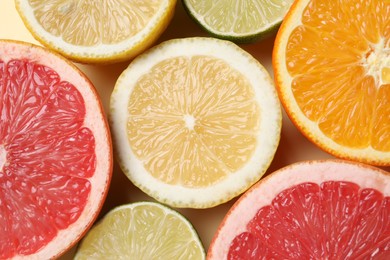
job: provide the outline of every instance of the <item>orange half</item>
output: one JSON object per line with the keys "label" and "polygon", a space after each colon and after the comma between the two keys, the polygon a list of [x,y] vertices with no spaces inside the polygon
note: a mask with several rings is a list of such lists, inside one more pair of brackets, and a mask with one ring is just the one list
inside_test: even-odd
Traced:
{"label": "orange half", "polygon": [[338,157],[379,165],[390,165],[390,18],[390,1],[382,0],[339,0],[335,1],[317,0],[299,0],[294,3],[286,17],[278,33],[273,54],[273,64],[278,92],[285,109],[293,122],[308,138],[324,150]]}

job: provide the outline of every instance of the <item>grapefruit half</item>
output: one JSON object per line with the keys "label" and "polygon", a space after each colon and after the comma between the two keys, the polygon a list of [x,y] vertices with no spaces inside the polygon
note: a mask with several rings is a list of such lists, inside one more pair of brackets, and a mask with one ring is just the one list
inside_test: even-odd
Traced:
{"label": "grapefruit half", "polygon": [[107,124],[100,101],[92,84],[75,66],[61,57],[44,48],[27,43],[0,39],[0,209],[0,259],[24,258],[33,259],[50,259],[58,256],[75,244],[92,224],[101,208],[107,192],[111,177],[112,167],[112,146]]}
{"label": "grapefruit half", "polygon": [[362,259],[390,259],[390,174],[383,170],[361,164],[338,160],[327,160],[323,161],[311,161],[296,163],[281,169],[263,179],[244,194],[231,208],[220,225],[209,248],[208,259]]}

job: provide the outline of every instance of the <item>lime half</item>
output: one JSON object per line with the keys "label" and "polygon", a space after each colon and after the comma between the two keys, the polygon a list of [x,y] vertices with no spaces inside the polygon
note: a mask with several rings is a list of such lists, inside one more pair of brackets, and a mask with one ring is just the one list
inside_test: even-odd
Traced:
{"label": "lime half", "polygon": [[205,252],[200,240],[195,230],[189,221],[176,211],[160,204],[153,202],[139,202],[120,206],[115,208],[105,215],[103,219],[99,222],[89,231],[80,244],[74,260],[89,259],[166,259],[201,260],[205,259]]}
{"label": "lime half", "polygon": [[201,27],[212,35],[219,38],[226,39],[239,43],[249,42],[253,42],[264,38],[276,31],[288,10],[293,2],[293,0],[217,0],[213,1],[203,0],[182,0],[184,7],[188,13]]}

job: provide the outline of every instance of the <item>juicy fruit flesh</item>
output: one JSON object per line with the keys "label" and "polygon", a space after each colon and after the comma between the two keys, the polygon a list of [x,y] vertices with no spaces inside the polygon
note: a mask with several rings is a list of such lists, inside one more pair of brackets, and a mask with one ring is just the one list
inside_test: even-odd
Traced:
{"label": "juicy fruit flesh", "polygon": [[91,131],[83,126],[86,111],[84,101],[77,89],[70,83],[62,80],[56,72],[45,66],[24,60],[13,60],[6,62],[0,60],[0,90],[1,94],[0,111],[0,218],[0,259],[8,258],[18,255],[28,255],[36,252],[54,238],[60,230],[65,229],[77,220],[84,208],[91,190],[91,185],[88,179],[94,174],[96,165],[95,148],[95,140]]}
{"label": "juicy fruit flesh", "polygon": [[292,33],[288,41],[286,52],[286,63],[288,71],[292,77],[292,91],[299,106],[307,118],[316,123],[323,133],[341,145],[356,148],[364,148],[371,147],[379,151],[388,152],[390,147],[390,107],[387,103],[390,99],[390,83],[386,72],[390,67],[390,25],[388,17],[390,17],[390,2],[385,0],[355,1],[346,0],[330,1],[311,0],[302,15],[302,23]]}
{"label": "juicy fruit flesh", "polygon": [[28,0],[34,11],[34,15],[45,30],[58,37],[62,37],[65,42],[82,46],[92,46],[102,44],[110,44],[120,42],[129,38],[140,32],[150,20],[159,8],[163,0],[136,1],[116,0],[106,0],[102,1],[88,0],[50,0],[46,1],[32,0]]}
{"label": "juicy fruit flesh", "polygon": [[390,255],[390,197],[384,197],[382,193],[374,189],[362,189],[354,183],[342,181],[327,181],[320,185],[313,183],[304,183],[296,185],[281,192],[274,198],[270,205],[261,208],[256,215],[247,225],[246,231],[236,236],[230,244],[228,259],[268,259],[272,258],[281,259],[364,259],[374,257],[382,260]]}
{"label": "juicy fruit flesh", "polygon": [[222,60],[205,56],[171,58],[157,64],[146,74],[139,79],[130,98],[128,108],[128,140],[136,156],[144,162],[144,168],[157,179],[170,184],[178,184],[188,187],[201,187],[208,186],[219,181],[229,174],[238,170],[249,160],[256,147],[256,136],[259,127],[260,111],[250,84],[244,76]]}
{"label": "juicy fruit flesh", "polygon": [[198,15],[203,16],[203,19],[206,24],[222,33],[250,34],[256,32],[261,28],[268,27],[268,25],[274,23],[276,18],[282,17],[286,12],[290,6],[292,1],[290,0],[283,1],[267,0],[258,1],[258,0],[245,1],[227,0],[206,1],[188,0],[189,5],[193,8]]}
{"label": "juicy fruit flesh", "polygon": [[204,259],[203,250],[194,238],[192,230],[180,219],[175,215],[155,206],[142,205],[144,206],[137,206],[132,209],[126,209],[115,211],[105,216],[102,222],[92,229],[84,239],[77,255],[76,259],[138,259]]}

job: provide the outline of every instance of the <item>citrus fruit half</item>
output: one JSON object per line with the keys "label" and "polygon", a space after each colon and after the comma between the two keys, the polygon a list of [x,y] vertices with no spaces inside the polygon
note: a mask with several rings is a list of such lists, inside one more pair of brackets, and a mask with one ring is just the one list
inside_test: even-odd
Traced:
{"label": "citrus fruit half", "polygon": [[182,0],[184,8],[191,17],[206,31],[212,35],[223,39],[227,39],[236,42],[253,42],[264,38],[275,32],[292,4],[293,0],[276,1],[274,0],[247,0],[243,1],[221,0],[216,1],[200,0]]}
{"label": "citrus fruit half", "polygon": [[276,38],[273,55],[273,64],[278,92],[285,109],[297,128],[313,142],[326,151],[338,157],[378,165],[390,165],[390,22],[390,1],[382,0],[339,0],[335,1],[319,0],[299,0],[294,3],[282,24]]}
{"label": "citrus fruit half", "polygon": [[0,162],[0,259],[16,258],[39,259],[53,258],[63,253],[80,239],[86,230],[96,218],[105,198],[111,178],[112,162],[112,147],[107,123],[98,96],[89,80],[73,65],[60,56],[55,54],[44,48],[23,42],[0,40]]}
{"label": "citrus fruit half", "polygon": [[117,207],[112,210],[89,231],[80,243],[75,256],[75,260],[89,259],[177,259],[188,260],[186,259],[200,260],[205,259],[205,252],[202,244],[195,230],[190,222],[182,215],[176,211],[169,208],[158,203],[150,202],[138,202]]}
{"label": "citrus fruit half", "polygon": [[220,225],[210,245],[207,259],[345,259],[389,259],[390,252],[390,174],[382,170],[363,164],[354,163],[349,161],[326,160],[324,161],[309,161],[292,164],[269,175],[256,184],[241,197],[231,208]]}
{"label": "citrus fruit half", "polygon": [[281,123],[281,109],[273,83],[268,73],[256,59],[231,42],[212,38],[190,38],[169,40],[138,56],[121,75],[118,80],[111,96],[110,121],[119,163],[123,171],[136,186],[159,201],[177,207],[205,208],[217,205],[232,198],[245,190],[262,176],[272,160],[279,142]]}
{"label": "citrus fruit half", "polygon": [[25,25],[36,39],[46,46],[75,61],[86,63],[104,63],[117,62],[133,58],[154,43],[166,28],[173,16],[176,0],[150,0],[146,1],[104,0],[97,1],[91,0],[49,0],[45,1],[23,0],[15,0],[16,7]]}

